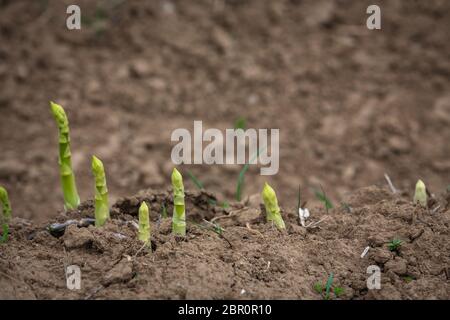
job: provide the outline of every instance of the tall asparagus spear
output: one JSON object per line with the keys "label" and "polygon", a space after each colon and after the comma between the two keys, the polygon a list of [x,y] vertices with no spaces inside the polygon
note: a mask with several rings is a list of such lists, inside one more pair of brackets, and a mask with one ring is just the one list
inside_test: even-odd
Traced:
{"label": "tall asparagus spear", "polygon": [[140,240],[149,245],[150,245],[150,224],[149,213],[149,209],[145,201],[143,201],[139,209],[139,240]]}
{"label": "tall asparagus spear", "polygon": [[108,198],[108,191],[106,181],[105,173],[103,163],[97,157],[93,156],[92,159],[92,171],[95,178],[95,226],[99,227],[103,226],[110,217]]}
{"label": "tall asparagus spear", "polygon": [[271,186],[267,183],[265,183],[262,193],[262,197],[264,202],[267,216],[266,215],[267,221],[273,221],[278,229],[285,229],[285,224],[281,216],[277,198],[275,192]]}
{"label": "tall asparagus spear", "polygon": [[72,169],[70,145],[69,126],[68,119],[64,110],[61,106],[53,102],[50,102],[52,112],[59,129],[59,158],[60,176],[64,199],[64,206],[66,210],[71,209],[75,209],[80,203],[80,199],[78,195],[74,174]]}
{"label": "tall asparagus spear", "polygon": [[2,229],[3,233],[2,237],[0,239],[0,243],[4,243],[8,240],[9,228],[9,222],[11,218],[11,207],[6,189],[0,186],[0,203],[2,206],[3,214],[4,215],[0,217],[0,221],[2,225]]}
{"label": "tall asparagus spear", "polygon": [[173,191],[173,203],[174,205],[172,223],[172,232],[177,235],[185,236],[186,232],[185,209],[185,203],[184,199],[185,197],[184,192],[184,188],[182,176],[178,170],[174,168],[171,176]]}

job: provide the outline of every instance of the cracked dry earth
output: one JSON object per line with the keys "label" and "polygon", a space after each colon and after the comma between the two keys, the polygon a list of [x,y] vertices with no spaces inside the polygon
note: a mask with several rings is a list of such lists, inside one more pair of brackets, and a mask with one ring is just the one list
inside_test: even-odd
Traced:
{"label": "cracked dry earth", "polygon": [[[171,193],[145,190],[135,196],[119,199],[113,206],[110,222],[104,228],[69,226],[61,237],[53,237],[42,225],[36,226],[30,221],[17,218],[13,220],[11,241],[0,250],[0,298],[5,299],[194,299],[323,299],[314,289],[316,282],[325,283],[330,273],[334,274],[333,287],[342,287],[345,291],[337,298],[333,293],[330,299],[450,299],[450,283],[449,192],[435,198],[440,207],[433,211],[414,206],[407,197],[393,195],[384,189],[375,186],[360,189],[345,199],[347,206],[326,211],[318,207],[311,208],[311,221],[323,221],[315,228],[306,228],[299,226],[294,210],[282,210],[288,229],[283,233],[264,221],[264,212],[257,197],[253,197],[245,204],[233,204],[226,210],[210,204],[215,195],[205,192],[188,192],[186,197],[188,226],[186,239],[174,238],[170,232],[170,218],[162,219],[160,214],[163,203],[171,213]],[[144,199],[150,204],[152,222],[152,251],[145,249],[137,239],[133,221],[137,219],[138,205]],[[61,214],[51,222],[59,222],[93,216],[92,201],[81,204],[79,210]],[[65,269],[69,265],[78,265],[81,270],[81,289],[72,291],[66,288]],[[381,290],[368,290],[366,285],[367,275],[366,270],[369,265],[378,265],[381,270]],[[204,219],[218,223],[225,229],[222,237],[205,227]],[[391,252],[386,244],[395,237],[403,241],[398,251]],[[371,247],[364,259],[360,255],[366,246]]]}

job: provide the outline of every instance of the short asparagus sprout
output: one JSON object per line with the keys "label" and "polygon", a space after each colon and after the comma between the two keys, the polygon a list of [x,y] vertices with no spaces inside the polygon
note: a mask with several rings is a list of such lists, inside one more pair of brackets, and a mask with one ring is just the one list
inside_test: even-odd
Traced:
{"label": "short asparagus sprout", "polygon": [[77,208],[80,203],[80,199],[77,190],[74,173],[72,167],[70,146],[69,125],[68,119],[64,110],[61,106],[53,102],[50,102],[52,112],[59,129],[59,158],[60,176],[64,199],[65,210]]}
{"label": "short asparagus sprout", "polygon": [[426,187],[423,181],[419,179],[416,184],[414,199],[413,200],[415,204],[418,203],[422,206],[425,207],[427,207],[427,198]]}
{"label": "short asparagus sprout", "polygon": [[95,226],[99,227],[103,226],[110,217],[108,198],[108,191],[106,181],[105,173],[103,163],[97,157],[93,156],[92,161],[92,171],[95,178]]}
{"label": "short asparagus sprout", "polygon": [[0,243],[6,242],[8,240],[9,228],[9,222],[11,218],[11,207],[6,189],[0,186],[0,203],[2,206],[3,215],[0,217],[0,221],[2,225],[2,231],[3,233],[1,238],[0,239]]}
{"label": "short asparagus sprout", "polygon": [[171,178],[173,190],[173,203],[174,205],[172,221],[172,230],[175,235],[185,236],[186,232],[185,209],[185,200],[183,180],[182,176],[178,170],[174,167]]}
{"label": "short asparagus sprout", "polygon": [[140,206],[139,211],[139,240],[143,241],[145,244],[150,245],[150,237],[151,233],[150,228],[149,209],[145,201],[143,201]]}
{"label": "short asparagus sprout", "polygon": [[264,202],[267,216],[267,221],[273,221],[278,229],[285,229],[285,224],[281,216],[277,198],[275,192],[271,186],[267,183],[265,183],[262,193],[262,197]]}

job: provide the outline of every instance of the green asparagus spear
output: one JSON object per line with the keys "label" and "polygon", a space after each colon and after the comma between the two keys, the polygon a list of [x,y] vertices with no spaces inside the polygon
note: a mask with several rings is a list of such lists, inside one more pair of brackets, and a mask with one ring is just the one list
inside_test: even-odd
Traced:
{"label": "green asparagus spear", "polygon": [[149,209],[145,201],[143,201],[139,209],[139,240],[140,240],[149,245],[150,245],[150,224],[149,213]]}
{"label": "green asparagus spear", "polygon": [[271,186],[267,183],[265,183],[262,193],[262,197],[264,202],[267,216],[266,215],[267,221],[273,221],[278,229],[285,229],[285,224],[281,216],[277,198],[275,192]]}
{"label": "green asparagus spear", "polygon": [[69,126],[68,119],[64,110],[60,105],[50,102],[52,112],[58,126],[59,132],[59,158],[60,176],[64,199],[64,206],[66,210],[77,208],[80,203],[80,199],[78,195],[74,174],[72,169],[70,145]]}
{"label": "green asparagus spear", "polygon": [[108,201],[108,191],[106,181],[105,173],[103,164],[97,157],[93,156],[92,161],[92,171],[95,178],[95,226],[100,227],[104,225],[106,221],[110,218],[109,206]]}
{"label": "green asparagus spear", "polygon": [[2,231],[3,233],[1,238],[0,239],[0,243],[4,243],[8,240],[9,228],[9,222],[11,218],[11,207],[7,191],[2,187],[0,185],[0,203],[2,206],[3,214],[0,218],[0,221],[2,225]]}
{"label": "green asparagus spear", "polygon": [[175,235],[185,236],[186,232],[185,209],[185,204],[184,197],[185,199],[183,180],[182,176],[178,170],[174,167],[171,178],[173,189],[173,203],[174,205],[172,223],[172,230]]}

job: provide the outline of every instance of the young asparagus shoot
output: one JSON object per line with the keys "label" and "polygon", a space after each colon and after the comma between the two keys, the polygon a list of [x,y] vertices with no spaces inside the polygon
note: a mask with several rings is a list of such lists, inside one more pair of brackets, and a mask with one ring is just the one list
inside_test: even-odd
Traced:
{"label": "young asparagus shoot", "polygon": [[262,193],[263,203],[264,201],[267,217],[267,221],[273,221],[277,228],[281,230],[281,229],[285,229],[285,224],[281,216],[277,198],[275,192],[271,186],[266,182],[263,189]]}
{"label": "young asparagus shoot", "polygon": [[106,181],[105,173],[103,164],[101,160],[94,156],[93,155],[92,162],[92,170],[95,180],[95,226],[99,227],[103,226],[110,217],[108,197],[108,191]]}
{"label": "young asparagus shoot", "polygon": [[139,211],[139,240],[143,241],[146,244],[150,246],[150,239],[151,233],[150,228],[149,209],[145,201],[143,201],[140,206]]}
{"label": "young asparagus shoot", "polygon": [[419,203],[418,204],[426,208],[427,206],[427,196],[426,187],[423,181],[419,179],[416,184],[414,198],[413,200],[415,204]]}
{"label": "young asparagus shoot", "polygon": [[74,173],[72,167],[70,145],[69,124],[67,116],[63,108],[59,105],[53,102],[50,102],[52,112],[59,130],[59,158],[60,178],[63,191],[65,210],[77,208],[80,203],[80,199],[77,190]]}
{"label": "young asparagus shoot", "polygon": [[3,215],[0,217],[0,221],[2,225],[2,236],[0,239],[0,243],[4,243],[8,240],[9,230],[9,222],[11,218],[11,207],[6,189],[0,186],[0,203],[2,206]]}
{"label": "young asparagus shoot", "polygon": [[174,167],[171,178],[173,190],[173,201],[174,209],[173,207],[172,228],[172,232],[176,235],[185,236],[186,232],[185,207],[185,200],[183,180],[181,173]]}

